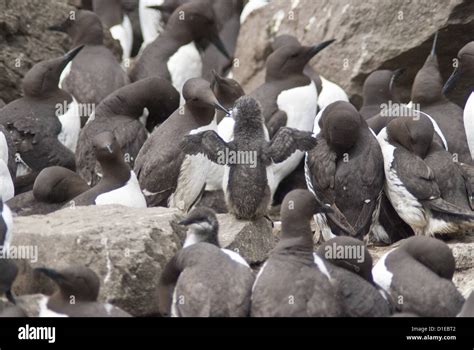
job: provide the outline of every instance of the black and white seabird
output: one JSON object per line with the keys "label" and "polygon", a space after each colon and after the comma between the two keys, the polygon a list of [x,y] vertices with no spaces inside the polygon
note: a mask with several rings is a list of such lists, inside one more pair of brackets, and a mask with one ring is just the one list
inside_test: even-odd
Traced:
{"label": "black and white seabird", "polygon": [[93,10],[99,17],[102,23],[110,32],[112,37],[120,42],[122,49],[122,62],[126,63],[126,60],[130,58],[133,45],[133,31],[132,24],[129,17],[125,12],[122,4],[122,0],[92,0]]}
{"label": "black and white seabird", "polygon": [[433,42],[432,49],[423,66],[418,72],[413,83],[411,95],[412,102],[420,106],[421,110],[429,115],[436,121],[447,141],[448,145],[448,150],[456,157],[457,161],[469,164],[474,164],[469,148],[463,118],[463,110],[457,105],[450,101],[442,94],[443,84],[439,68],[436,52],[437,32]]}
{"label": "black and white seabird", "polygon": [[456,103],[460,108],[466,108],[468,99],[472,97],[473,90],[474,70],[474,41],[471,41],[460,49],[457,56],[457,66],[454,70],[443,88],[443,93],[452,101]]}
{"label": "black and white seabird", "polygon": [[56,270],[48,268],[37,268],[34,270],[45,275],[54,281],[59,288],[52,296],[42,298],[39,302],[40,310],[39,317],[130,317],[131,315],[117,307],[107,303],[102,303],[97,301],[100,288],[100,280],[96,273],[89,268],[81,265],[74,265],[60,270]]}
{"label": "black and white seabird", "polygon": [[[474,41],[472,41],[466,45],[458,52],[458,65],[446,83],[443,88],[443,94],[446,94],[463,109],[464,107],[463,120],[468,144],[472,158],[474,159],[474,82]],[[453,90],[452,94],[449,93]]]}
{"label": "black and white seabird", "polygon": [[[94,12],[83,10],[73,11],[74,17],[70,17],[61,24],[50,27],[50,30],[60,31],[68,34],[71,39],[74,46],[81,45],[85,46],[80,55],[64,70],[59,84],[64,90],[73,95],[76,100],[83,105],[89,104],[97,106],[104,98],[114,91],[129,83],[127,75],[113,54],[103,43],[103,33],[102,24],[98,16]],[[87,114],[80,116],[87,118],[91,112],[88,107],[82,114]]]}
{"label": "black and white seabird", "polygon": [[214,212],[206,207],[200,207],[192,210],[186,218],[179,223],[188,227],[187,237],[183,247],[167,264],[160,277],[158,295],[161,314],[179,317],[247,317],[250,312],[250,304],[251,290],[254,279],[254,274],[244,259],[236,252],[220,248],[218,238],[218,221]]}
{"label": "black and white seabird", "polygon": [[18,164],[16,173],[15,186],[17,194],[30,189],[38,172],[46,167],[56,165],[62,166],[75,170],[74,152],[80,128],[80,117],[76,110],[77,105],[73,97],[57,87],[61,73],[68,63],[84,48],[79,46],[62,57],[40,62],[32,67],[23,79],[23,87],[24,97],[11,102],[0,110],[0,123],[8,130],[15,146],[15,157]]}
{"label": "black and white seabird", "polygon": [[398,312],[407,313],[413,313],[422,317],[454,317],[459,313],[464,303],[464,299],[452,281],[455,268],[455,261],[451,249],[442,241],[429,237],[416,236],[404,240],[398,248],[393,249],[381,257],[372,270],[374,280],[384,291],[390,295]]}
{"label": "black and white seabird", "polygon": [[308,152],[305,167],[308,187],[320,201],[328,205],[333,209],[333,213],[327,214],[318,214],[315,219],[318,229],[325,241],[336,235],[346,235],[361,239],[370,232],[373,225],[377,222],[379,205],[384,183],[383,156],[377,140],[358,111],[349,102],[339,101],[331,104],[324,109],[319,124],[321,131],[317,138],[317,146]]}
{"label": "black and white seabird", "polygon": [[335,292],[340,293],[344,310],[345,316],[352,317],[385,317],[391,314],[389,301],[386,299],[385,292],[379,290],[373,281],[372,270],[372,258],[369,251],[363,242],[357,239],[350,237],[335,237],[324,243],[318,248],[317,253],[320,258],[324,260],[329,273],[335,286]]}
{"label": "black and white seabird", "polygon": [[154,130],[141,149],[137,157],[134,168],[149,206],[168,206],[178,208],[183,211],[188,211],[196,202],[204,189],[206,179],[210,163],[204,156],[188,156],[180,149],[180,142],[185,135],[197,133],[206,130],[216,130],[215,109],[227,110],[219,102],[211,90],[209,82],[200,78],[194,78],[187,81],[183,88],[183,95],[186,102],[185,105],[176,110],[167,120]]}
{"label": "black and white seabird", "polygon": [[[264,119],[271,139],[281,127],[289,127],[304,131],[312,131],[317,109],[317,102],[318,96],[315,83],[303,73],[304,67],[315,55],[335,40],[329,40],[313,46],[302,46],[295,40],[290,40],[286,43],[279,45],[273,53],[267,58],[265,82],[248,95],[261,102]],[[279,183],[296,168],[304,156],[303,152],[298,151],[280,164],[274,166],[274,179],[270,187],[272,198]]]}
{"label": "black and white seabird", "polygon": [[112,93],[101,102],[97,107],[94,114],[81,131],[79,138],[79,144],[76,154],[76,162],[79,174],[93,187],[101,178],[97,175],[100,170],[96,161],[93,146],[93,140],[96,135],[106,131],[113,132],[129,165],[132,169],[137,156],[142,146],[148,137],[148,131],[139,119],[144,113],[147,117],[146,122],[149,131],[153,131],[154,127],[167,119],[179,106],[179,94],[166,79],[151,77],[125,86]]}
{"label": "black and white seabird", "polygon": [[396,78],[403,73],[403,69],[399,69],[395,70],[376,70],[369,75],[364,82],[363,89],[363,104],[359,111],[362,117],[366,120],[380,113],[382,108],[386,107],[388,105],[389,101],[396,102],[393,93],[393,84]]}
{"label": "black and white seabird", "polygon": [[298,150],[306,151],[315,146],[316,142],[311,133],[283,126],[269,143],[266,138],[264,122],[261,106],[258,101],[248,96],[243,96],[237,100],[232,111],[232,116],[235,120],[233,141],[227,142],[223,141],[215,131],[210,130],[185,137],[181,147],[188,154],[203,154],[215,163],[225,165],[223,181],[223,188],[229,212],[239,219],[255,219],[266,215],[271,201],[271,194],[270,185],[272,181],[274,164],[281,163]]}
{"label": "black and white seabird", "polygon": [[10,134],[4,126],[0,124],[0,196],[5,202],[14,196],[14,182],[16,175],[16,169],[17,165],[15,159],[15,148],[12,140]]}
{"label": "black and white seabird", "polygon": [[169,80],[182,95],[182,90],[186,81],[191,78],[200,77],[202,72],[202,61],[201,56],[196,46],[196,41],[205,39],[215,45],[224,55],[229,56],[219,36],[212,7],[205,1],[194,1],[183,5],[174,11],[163,32],[151,43],[145,48],[135,63],[130,73],[131,80],[135,81],[149,77],[158,76]]}
{"label": "black and white seabird", "polygon": [[231,60],[235,53],[238,38],[240,30],[240,17],[243,7],[243,0],[231,0],[229,1],[211,1],[214,11],[219,32],[219,37],[221,38],[226,50],[230,57],[226,57],[222,52],[213,45],[208,45],[204,50],[202,58],[203,64],[202,76],[207,79],[212,78],[212,71],[214,70],[223,75],[227,74],[232,66],[232,62]]}
{"label": "black and white seabird", "polygon": [[[213,77],[211,80],[211,88],[219,102],[227,109],[231,109],[238,98],[245,95],[245,92],[238,82],[233,79],[220,76],[216,71],[213,71]],[[232,141],[235,122],[233,118],[226,118],[226,113],[220,110],[216,110],[217,134],[226,142]],[[224,173],[224,166],[215,163],[211,163],[211,167],[206,180],[206,191],[211,191],[222,190],[222,181]]]}
{"label": "black and white seabird", "polygon": [[72,199],[68,206],[102,205],[113,204],[118,204],[131,207],[143,208],[146,207],[146,200],[141,190],[136,176],[125,161],[119,145],[113,133],[107,131],[95,136],[93,141],[93,145],[96,157],[100,165],[102,173],[102,177],[98,184],[89,190]]}
{"label": "black and white seabird", "polygon": [[429,119],[423,115],[411,118],[405,117],[392,120],[385,129],[381,131],[377,137],[381,147],[384,159],[385,180],[385,191],[394,208],[402,219],[409,224],[417,235],[452,234],[461,233],[472,230],[474,226],[474,213],[468,205],[468,193],[461,194],[462,189],[463,177],[456,165],[440,146],[433,142],[434,128]]}
{"label": "black and white seabird", "polygon": [[[304,68],[303,72],[307,76],[315,83],[318,95],[318,109],[320,111],[330,104],[337,101],[343,101],[350,102],[347,94],[340,86],[333,82],[328,80],[316,72],[308,62]],[[277,50],[279,47],[291,44],[301,45],[296,37],[288,34],[277,35],[272,44],[273,51]]]}
{"label": "black and white seabird", "polygon": [[318,255],[313,253],[313,237],[310,225],[311,216],[319,212],[332,210],[317,201],[315,197],[307,190],[295,190],[286,195],[281,207],[281,219],[282,223],[280,240],[276,247],[271,251],[269,257],[257,275],[252,291],[251,317],[310,317],[343,316],[343,309],[340,296],[335,291],[326,264]]}
{"label": "black and white seabird", "polygon": [[[12,260],[1,256],[0,261],[0,296],[5,295],[11,303],[15,304],[15,299],[11,291],[12,285],[18,273],[18,267]],[[12,231],[13,221],[12,214],[8,206],[3,201],[0,197],[0,252],[8,251],[12,238]]]}

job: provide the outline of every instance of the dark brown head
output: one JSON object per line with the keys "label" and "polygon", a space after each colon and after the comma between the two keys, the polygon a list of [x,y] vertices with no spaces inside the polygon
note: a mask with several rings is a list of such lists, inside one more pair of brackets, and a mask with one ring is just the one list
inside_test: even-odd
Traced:
{"label": "dark brown head", "polygon": [[434,133],[434,128],[432,123],[429,118],[421,114],[416,117],[400,117],[393,120],[387,125],[387,133],[389,141],[397,143],[424,160],[430,149],[433,141]]}
{"label": "dark brown head", "polygon": [[337,101],[327,106],[323,112],[319,124],[323,135],[331,149],[333,149],[340,157],[340,155],[349,151],[357,141],[359,135],[358,130],[364,126],[362,118],[356,108],[351,103],[343,101]]}
{"label": "dark brown head", "polygon": [[318,201],[308,190],[298,189],[290,192],[286,195],[281,205],[280,213],[282,225],[282,238],[301,238],[310,242],[312,242],[312,233],[310,227],[310,222],[313,215],[320,213],[328,213],[332,212],[332,209]]}
{"label": "dark brown head", "polygon": [[292,35],[288,34],[283,34],[276,37],[275,37],[271,45],[272,49],[272,51],[275,51],[281,47],[288,45],[301,45],[297,38]]}
{"label": "dark brown head", "polygon": [[393,100],[393,85],[395,80],[403,71],[402,69],[398,69],[394,71],[390,70],[378,70],[371,73],[366,79],[363,86],[363,101],[364,105],[373,105],[385,103],[390,100]]}
{"label": "dark brown head", "polygon": [[74,265],[61,270],[56,270],[48,268],[37,268],[35,270],[45,275],[53,280],[59,286],[59,294],[63,300],[69,302],[71,297],[74,297],[76,301],[93,302],[97,301],[100,287],[100,281],[96,273],[89,268],[81,265]]}
{"label": "dark brown head", "polygon": [[407,239],[402,243],[399,249],[403,250],[432,271],[441,277],[451,281],[455,271],[455,260],[451,250],[447,244],[435,238],[423,236],[415,236]]}
{"label": "dark brown head", "polygon": [[423,66],[418,72],[413,83],[411,97],[412,102],[424,105],[430,104],[439,101],[442,97],[443,81],[439,69],[438,60],[436,54],[437,33],[436,32],[433,42],[432,49]]}
{"label": "dark brown head", "polygon": [[188,42],[194,41],[199,42],[208,42],[213,44],[222,54],[228,58],[230,57],[224,44],[220,38],[216,22],[216,18],[212,7],[208,1],[192,1],[179,6],[172,14],[165,28],[165,32],[172,36],[179,37]]}
{"label": "dark brown head", "polygon": [[225,108],[231,108],[237,99],[245,94],[244,90],[237,81],[233,79],[220,76],[215,70],[212,70],[212,78],[210,86],[216,97],[222,104]]}
{"label": "dark brown head", "polygon": [[33,66],[24,77],[22,85],[23,86],[23,90],[26,96],[42,97],[46,97],[57,91],[60,78],[62,72],[67,65],[82,49],[84,45],[81,45],[68,52],[68,53],[61,57],[45,61],[40,62]]}
{"label": "dark brown head", "polygon": [[228,113],[227,109],[223,107],[217,99],[212,90],[209,82],[204,79],[200,78],[191,78],[184,84],[182,94],[186,102],[186,105],[193,107],[202,108],[211,107],[222,111]]}
{"label": "dark brown head", "polygon": [[96,157],[99,162],[115,161],[122,158],[122,153],[119,145],[113,133],[108,131],[99,134],[94,137],[93,142],[93,146]]}
{"label": "dark brown head", "polygon": [[86,45],[103,45],[103,30],[100,18],[93,12],[85,10],[78,10],[71,12],[66,20],[59,24],[49,27],[49,30],[62,32],[68,34],[72,41],[74,46],[83,44]]}
{"label": "dark brown head", "polygon": [[218,235],[219,225],[215,212],[211,209],[204,207],[197,207],[190,212],[179,224],[188,227],[186,242],[185,240],[184,248],[196,243],[203,242],[213,244],[219,247]]}
{"label": "dark brown head", "polygon": [[97,14],[106,28],[110,28],[116,25],[121,24],[123,20],[124,10],[122,4],[122,0],[93,0],[93,12]]}
{"label": "dark brown head", "polygon": [[474,41],[471,41],[464,46],[458,53],[458,63],[453,72],[443,87],[443,94],[448,94],[452,91],[460,95],[460,100],[463,106],[473,90],[474,70]]}
{"label": "dark brown head", "polygon": [[297,74],[302,75],[305,66],[315,55],[335,41],[336,40],[329,40],[313,46],[303,46],[296,42],[290,40],[287,44],[279,46],[267,59],[266,64],[266,79],[279,79],[288,77],[290,75]]}

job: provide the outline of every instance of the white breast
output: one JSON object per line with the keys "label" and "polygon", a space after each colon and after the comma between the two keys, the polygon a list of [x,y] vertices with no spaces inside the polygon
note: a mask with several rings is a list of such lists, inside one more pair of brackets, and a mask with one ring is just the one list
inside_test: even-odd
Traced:
{"label": "white breast", "polygon": [[[170,197],[168,203],[169,207],[177,208],[183,211],[188,211],[197,199],[205,185],[211,162],[207,157],[201,154],[195,155],[186,155],[181,165],[176,190]],[[215,118],[211,123],[191,131],[190,134],[194,134],[208,130],[217,130],[217,124]]]}
{"label": "white breast", "polygon": [[328,80],[321,76],[320,77],[322,81],[322,86],[321,91],[318,98],[318,105],[320,109],[324,109],[326,107],[330,104],[337,101],[344,101],[349,102],[349,98],[343,89],[338,85]]}
{"label": "white breast", "polygon": [[133,41],[133,31],[131,22],[128,16],[124,14],[123,18],[123,22],[110,28],[110,32],[112,37],[120,42],[122,49],[122,62],[130,58],[132,49]]}
{"label": "white breast", "polygon": [[227,249],[221,248],[222,251],[229,256],[232,260],[249,268],[251,268],[250,267],[246,261],[237,253],[231,250]]}
{"label": "white breast", "polygon": [[146,201],[144,196],[141,190],[137,179],[134,171],[131,171],[130,179],[128,181],[124,186],[109,192],[103,193],[98,196],[95,200],[96,205],[100,205],[117,204],[130,207],[141,208],[146,208]]}
{"label": "white breast", "polygon": [[[206,191],[214,191],[222,189],[222,185],[224,173],[224,166],[211,162],[209,172],[206,181]],[[218,125],[217,130],[218,135],[226,142],[232,141],[233,137],[233,130],[235,122],[233,118],[228,117],[224,117]]]}
{"label": "white breast", "polygon": [[139,0],[139,11],[140,25],[143,38],[143,43],[141,49],[141,51],[150,43],[158,37],[163,28],[161,22],[161,13],[160,11],[148,8],[148,6],[155,5],[162,5],[164,1],[162,0]]}
{"label": "white breast", "polygon": [[323,260],[315,253],[313,253],[314,261],[320,271],[330,280],[331,280],[331,277],[329,272]]}
{"label": "white breast", "polygon": [[379,286],[386,292],[389,294],[393,275],[387,268],[385,263],[387,256],[395,249],[392,249],[381,257],[377,263],[373,268],[372,271],[374,282]]}
{"label": "white breast", "polygon": [[384,128],[377,137],[377,139],[381,147],[384,160],[384,168],[386,180],[385,183],[385,191],[390,202],[401,218],[415,230],[418,227],[425,227],[427,223],[424,209],[420,202],[407,190],[395,171],[391,166],[394,159],[394,153],[395,147],[388,142],[388,138],[386,128]]}
{"label": "white breast", "polygon": [[0,160],[0,201],[2,198],[5,202],[6,201],[10,199],[13,198],[14,194],[14,185],[7,164],[2,160]]}
{"label": "white breast", "polygon": [[464,125],[467,138],[468,144],[470,150],[471,156],[474,160],[474,92],[472,92],[467,102],[466,103],[464,110]]}
{"label": "white breast", "polygon": [[68,63],[61,73],[58,86],[59,86],[60,89],[64,89],[64,82],[66,78],[67,78],[70,73],[71,69],[72,61]]}
{"label": "white breast", "polygon": [[39,300],[39,317],[69,317],[69,316],[65,314],[57,313],[49,309],[48,310],[47,304],[50,298],[45,296]]}
{"label": "white breast", "polygon": [[65,114],[58,116],[62,126],[60,134],[58,135],[58,139],[60,142],[74,153],[76,149],[80,130],[80,109],[78,103],[73,96],[73,100],[68,106],[68,108]]}
{"label": "white breast", "polygon": [[[7,228],[5,237],[4,242],[0,242],[0,245],[4,245],[2,246],[7,247],[11,244],[12,234],[13,220],[11,211],[8,206],[4,203],[3,205],[2,218],[5,223]],[[1,201],[3,199],[1,198],[0,198]]]}
{"label": "white breast", "polygon": [[181,95],[181,105],[184,104],[184,100],[182,96],[182,89],[185,82],[189,79],[202,76],[202,62],[201,57],[193,41],[188,44],[179,48],[169,59],[167,65],[172,81],[173,85]]}
{"label": "white breast", "polygon": [[262,274],[266,266],[267,262],[267,260],[260,269],[255,279],[254,283],[252,287],[252,292],[254,291],[256,284],[257,286],[258,281]]}
{"label": "white breast", "polygon": [[8,168],[8,164],[9,154],[8,145],[4,134],[0,131],[0,195],[5,202],[14,196],[14,185]]}
{"label": "white breast", "polygon": [[[285,112],[287,116],[287,122],[286,126],[304,131],[312,131],[317,109],[317,91],[314,82],[311,81],[310,85],[295,88],[281,92],[277,99],[277,103],[278,109]],[[297,167],[304,155],[302,151],[297,151],[282,163],[275,164],[273,168],[276,186],[289,174]],[[272,196],[277,188],[271,188]]]}

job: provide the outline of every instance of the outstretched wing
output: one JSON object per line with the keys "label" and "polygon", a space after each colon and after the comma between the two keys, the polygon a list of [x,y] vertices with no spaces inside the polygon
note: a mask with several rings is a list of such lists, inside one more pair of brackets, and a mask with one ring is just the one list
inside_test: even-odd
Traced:
{"label": "outstretched wing", "polygon": [[214,130],[209,130],[199,133],[185,136],[180,146],[183,152],[190,155],[202,154],[209,158],[213,162],[218,164],[225,165],[226,158],[225,155],[226,149],[233,150],[234,146],[232,142],[226,143]]}
{"label": "outstretched wing", "polygon": [[271,160],[275,163],[280,163],[284,161],[298,150],[303,151],[308,151],[317,145],[316,139],[313,137],[311,132],[299,130],[287,127],[281,127],[275,136],[263,149],[263,157],[266,162]]}

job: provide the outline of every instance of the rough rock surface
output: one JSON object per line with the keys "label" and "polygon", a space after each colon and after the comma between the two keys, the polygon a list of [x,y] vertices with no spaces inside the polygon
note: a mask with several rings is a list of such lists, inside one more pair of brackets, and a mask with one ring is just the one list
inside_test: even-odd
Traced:
{"label": "rough rock surface", "polygon": [[[100,300],[109,302],[136,316],[155,315],[159,312],[155,293],[159,277],[166,263],[181,246],[186,232],[177,223],[181,216],[177,210],[165,208],[134,209],[118,206],[90,206],[64,209],[47,215],[38,215],[14,218],[14,231],[13,246],[30,246],[37,247],[37,261],[25,260],[18,261],[19,271],[13,290],[18,295],[42,293],[51,294],[55,287],[51,281],[40,274],[34,273],[33,268],[42,266],[61,268],[71,264],[83,264],[91,268],[100,276],[101,282]],[[226,214],[220,214],[218,218],[223,234],[220,238],[221,244],[227,248],[238,251],[249,263],[256,265],[265,260],[274,243],[270,221],[263,218],[254,222],[239,221]]]}
{"label": "rough rock surface", "polygon": [[[70,11],[76,9],[69,5],[67,0],[50,0],[46,1],[30,0],[0,0],[0,98],[7,103],[22,96],[21,80],[29,69],[38,62],[60,56],[66,52],[70,45],[70,40],[65,34],[52,32],[47,30],[49,26],[57,24],[66,19]],[[113,39],[105,29],[105,43],[114,53],[119,60],[121,56],[121,50],[119,42]]]}
{"label": "rough rock surface", "polygon": [[235,56],[239,61],[239,65],[232,70],[235,77],[248,93],[263,82],[265,59],[271,51],[270,46],[272,39],[279,34],[294,34],[305,44],[309,45],[333,38],[338,41],[313,58],[311,64],[320,74],[341,85],[353,99],[356,104],[360,103],[360,97],[364,80],[375,69],[391,69],[403,67],[407,70],[397,83],[400,97],[404,100],[409,99],[409,89],[416,73],[422,65],[429,52],[434,32],[440,30],[438,41],[438,56],[443,77],[447,79],[452,70],[452,61],[457,55],[458,50],[471,40],[474,29],[474,2],[470,0],[405,0],[401,1],[381,0],[370,0],[354,2],[353,0],[275,0],[268,5],[253,12],[247,19],[241,28]]}

